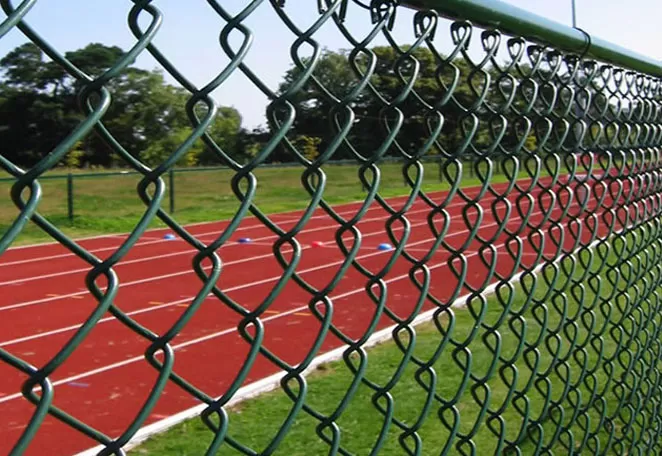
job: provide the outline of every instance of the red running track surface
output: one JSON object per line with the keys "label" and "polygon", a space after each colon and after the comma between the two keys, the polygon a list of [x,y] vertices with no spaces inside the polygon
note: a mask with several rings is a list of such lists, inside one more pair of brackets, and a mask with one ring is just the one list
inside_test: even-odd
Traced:
{"label": "red running track surface", "polygon": [[[91,266],[56,243],[9,249],[0,258],[0,347],[40,368],[62,348],[98,304],[85,285],[85,277]],[[518,266],[507,252],[508,234],[494,235],[507,206],[488,193],[472,207],[456,195],[446,208],[446,216],[435,215],[435,227],[449,226],[442,245],[427,263],[431,274],[430,294],[445,303],[468,292],[448,264],[462,267],[448,249],[463,248],[468,285],[484,288],[494,280],[480,258],[481,247],[487,261],[497,261],[496,274],[510,276],[533,264],[536,252],[531,244],[545,238],[545,257],[552,258],[560,252],[550,239],[568,227],[557,202],[546,221],[542,214],[551,208],[551,193],[537,193],[530,198],[511,194],[507,229],[523,241],[522,264]],[[143,356],[150,342],[107,313],[73,354],[50,376],[55,388],[54,405],[114,439],[136,418],[159,374]],[[148,231],[115,269],[121,285],[114,304],[144,327],[161,336],[185,310],[203,284],[191,267],[196,250],[181,240],[164,240],[165,229]],[[175,353],[174,371],[213,398],[224,394],[245,361],[250,345],[236,330],[242,316],[211,295],[171,343]],[[281,278],[282,269],[272,253],[276,236],[254,218],[246,218],[231,240],[217,251],[223,265],[218,287],[246,309],[255,310]],[[322,324],[311,312],[311,295],[290,279],[261,318],[265,331],[263,345],[290,365],[299,364],[309,352]],[[296,238],[303,250],[296,273],[312,287],[323,288],[334,278],[345,257],[334,241],[339,225],[320,209]],[[370,281],[355,268],[350,267],[330,294],[333,306],[332,323],[351,339],[361,338],[377,308],[365,290]],[[27,425],[35,407],[20,394],[26,376],[3,362],[0,366],[0,454],[8,454]],[[25,454],[71,455],[97,445],[95,441],[48,415]],[[382,269],[394,252],[377,250],[379,243],[391,242],[386,233],[387,212],[375,205],[357,226],[361,234],[361,245],[356,260],[374,274]],[[421,294],[408,276],[413,264],[401,256],[383,278],[387,285],[386,307],[403,319],[414,311]],[[420,200],[405,214],[411,228],[405,251],[415,258],[423,258],[435,241],[427,219],[432,209]],[[200,404],[198,400],[171,382],[144,424],[150,424]],[[106,258],[121,244],[126,235],[111,235],[80,240],[79,244],[100,258]],[[278,367],[261,354],[249,372],[245,385],[281,371]],[[228,225],[224,222],[190,225],[188,231],[208,244]],[[286,231],[295,224],[302,212],[271,215],[271,219]],[[317,356],[344,344],[329,332]],[[360,208],[358,202],[335,207],[343,217],[350,218]],[[385,313],[379,319],[378,330],[395,324]],[[469,235],[476,222],[480,239],[495,238],[484,244]],[[562,249],[573,249],[573,237],[566,234]],[[527,224],[518,215],[515,204],[524,212],[531,211]],[[401,222],[391,225],[396,236],[404,235]],[[448,198],[447,192],[430,195],[438,203]],[[388,202],[398,208],[406,199],[393,197]],[[608,230],[601,219],[596,232],[603,236]],[[425,299],[421,312],[434,308],[433,301]],[[590,242],[591,230],[586,228],[580,239]],[[350,232],[342,237],[348,247],[354,242]],[[251,244],[236,243],[239,237],[251,237]],[[539,223],[540,235],[526,238]],[[284,256],[290,261],[291,247],[283,247]],[[477,188],[464,190],[472,198],[478,194]],[[482,219],[477,220],[478,207],[482,208]],[[321,247],[311,246],[318,240],[325,244]],[[505,184],[493,187],[502,192]],[[465,210],[469,225],[462,218]],[[324,306],[316,305],[324,315]]]}

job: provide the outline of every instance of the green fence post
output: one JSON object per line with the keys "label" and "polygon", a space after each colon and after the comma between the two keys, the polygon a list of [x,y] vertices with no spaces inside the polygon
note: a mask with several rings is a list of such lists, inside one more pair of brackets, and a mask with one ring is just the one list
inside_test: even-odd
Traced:
{"label": "green fence post", "polygon": [[175,188],[174,169],[171,168],[169,171],[169,209],[170,213],[174,213],[175,209]]}
{"label": "green fence post", "polygon": [[67,199],[68,219],[73,222],[74,214],[73,190],[73,174],[68,172],[67,179]]}

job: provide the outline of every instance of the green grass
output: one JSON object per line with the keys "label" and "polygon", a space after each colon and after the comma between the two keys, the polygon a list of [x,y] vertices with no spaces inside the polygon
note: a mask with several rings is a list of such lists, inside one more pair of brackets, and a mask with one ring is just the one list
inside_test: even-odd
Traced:
{"label": "green grass", "polygon": [[[106,175],[99,173],[94,177],[75,177],[80,171],[74,172],[74,220],[68,219],[66,171],[56,170],[46,175],[61,175],[62,179],[45,179],[40,181],[42,188],[42,196],[37,210],[67,235],[73,237],[131,231],[146,209],[137,192],[138,175]],[[227,170],[196,170],[175,173],[175,219],[182,224],[229,219],[234,215],[239,207],[239,198],[233,193],[230,182],[234,172]],[[255,202],[262,212],[269,213],[304,209],[311,198],[301,182],[302,167],[265,168],[256,170],[257,184]],[[347,165],[330,165],[323,168],[329,178],[324,193],[325,200],[333,204],[362,200],[366,196],[359,179],[357,166]],[[380,166],[380,194],[385,197],[407,194],[411,189],[404,184],[401,164],[385,164]],[[11,181],[0,181],[0,233],[4,233],[20,212],[10,198]],[[423,189],[427,191],[447,190],[450,184],[439,181],[438,165],[430,164],[425,169]],[[16,240],[15,245],[51,240],[49,236],[30,222]],[[464,175],[462,186],[478,185],[480,181],[470,175]],[[169,186],[160,206],[169,212]],[[154,220],[150,227],[166,226],[159,220]],[[493,182],[505,181],[504,175],[495,175]],[[164,179],[168,187],[167,175]]]}
{"label": "green grass", "polygon": [[[484,308],[476,301],[472,311],[461,309],[445,313],[439,322],[452,340],[434,365],[436,394],[442,401],[434,401],[419,432],[423,443],[421,455],[439,454],[451,435],[437,414],[443,402],[458,396],[454,406],[460,418],[458,430],[462,435],[470,434],[477,455],[495,454],[499,439],[483,419],[479,419],[481,408],[471,392],[473,387],[479,400],[485,400],[485,391],[472,379],[462,388],[465,372],[482,378],[495,358],[491,348],[499,342],[501,359],[487,382],[490,391],[489,410],[507,404],[501,415],[505,439],[515,439],[522,427],[522,416],[508,399],[509,384],[514,384],[514,391],[525,394],[529,402],[529,418],[540,419],[544,404],[550,399],[561,404],[541,424],[542,435],[534,431],[520,444],[521,454],[534,454],[537,440],[551,446],[552,454],[571,454],[563,445],[590,455],[598,441],[603,452],[613,433],[609,454],[633,451],[625,440],[624,447],[613,446],[623,438],[642,439],[641,427],[659,432],[652,420],[659,419],[651,411],[655,404],[643,397],[647,391],[656,399],[659,388],[660,350],[656,343],[661,322],[660,305],[652,291],[659,292],[659,275],[648,255],[656,250],[649,247],[646,253],[635,254],[633,262],[618,269],[633,278],[631,286],[622,279],[616,283],[616,291],[648,290],[648,294],[630,294],[637,302],[610,298],[613,288],[596,258],[587,278],[579,266],[569,279],[561,272],[558,283],[549,288],[539,279],[531,302],[519,286],[513,291],[511,304],[504,307],[509,297],[506,291],[501,300],[492,295]],[[228,435],[259,453],[267,446],[290,412],[292,401],[280,389],[240,403],[230,411]],[[369,455],[377,439],[385,419],[372,402],[374,391],[362,384],[337,423],[341,432],[341,446],[352,455]],[[213,435],[198,419],[192,419],[146,441],[129,452],[133,455],[183,456],[205,454]],[[333,362],[322,366],[309,376],[306,404],[321,414],[330,414],[347,391],[352,375],[344,362]],[[302,411],[275,453],[279,455],[320,455],[329,453],[329,448],[316,434],[317,420]],[[415,378],[415,366],[410,363],[391,392],[396,419],[412,426],[422,412],[426,394]],[[391,341],[369,350],[366,378],[381,386],[389,381],[403,357],[401,350]],[[416,328],[415,356],[428,361],[444,338],[433,324],[426,323]],[[392,424],[380,455],[405,455],[398,440],[402,432]],[[535,374],[526,364],[520,349],[524,342],[540,353],[539,366]],[[219,454],[241,454],[224,443]],[[532,386],[523,391],[532,374],[542,390]],[[456,436],[448,454],[459,454]],[[554,363],[558,366],[546,376],[539,374]],[[602,283],[595,294],[587,284],[596,284],[598,280]],[[516,369],[505,367],[504,360],[512,358]],[[453,352],[456,346],[465,342],[468,350]],[[611,417],[613,425],[598,422],[601,417]],[[453,414],[447,409],[442,415],[450,423]],[[627,425],[630,415],[637,419],[631,429]],[[590,450],[583,442],[588,427]],[[559,437],[553,435],[559,426],[565,426]],[[579,419],[571,419],[574,410],[580,410]],[[570,442],[567,429],[572,429],[574,441]],[[569,385],[569,394],[563,398],[562,391]],[[429,382],[429,374],[423,374],[422,381]],[[608,264],[616,263],[613,252]],[[549,394],[544,393],[545,381],[549,387]],[[490,329],[498,329],[498,339]],[[632,359],[632,369],[625,368]],[[469,446],[461,448],[468,454]],[[533,359],[532,350],[526,357]],[[615,386],[622,381],[623,389]],[[586,295],[578,294],[582,287]]]}

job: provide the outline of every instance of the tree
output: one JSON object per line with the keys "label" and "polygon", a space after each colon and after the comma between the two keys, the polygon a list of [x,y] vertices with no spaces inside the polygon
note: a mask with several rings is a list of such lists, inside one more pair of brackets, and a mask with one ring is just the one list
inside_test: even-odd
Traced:
{"label": "tree", "polygon": [[[525,149],[530,153],[545,153],[538,142],[536,128],[546,125],[535,110],[523,116],[522,111],[530,102],[533,96],[537,96],[536,108],[540,112],[546,102],[555,98],[546,83],[544,71],[540,69],[528,80],[524,75],[531,72],[531,66],[523,61],[517,68],[504,73],[490,64],[480,69],[472,67],[462,56],[444,64],[427,48],[422,47],[412,51],[417,67],[416,79],[411,92],[403,100],[398,100],[414,74],[413,60],[401,59],[399,52],[389,46],[377,46],[369,50],[375,61],[365,53],[358,55],[352,65],[352,54],[346,50],[333,51],[325,50],[316,62],[313,73],[317,82],[309,79],[298,92],[288,98],[296,110],[294,125],[288,137],[307,136],[321,138],[320,149],[327,148],[339,130],[333,123],[334,108],[358,86],[362,74],[374,65],[369,87],[353,98],[350,104],[355,120],[347,137],[352,146],[364,156],[374,154],[387,139],[389,125],[394,128],[398,110],[402,115],[402,125],[396,138],[398,144],[406,154],[417,153],[432,134],[438,122],[433,114],[440,113],[443,117],[443,127],[435,145],[427,150],[428,154],[438,154],[440,148],[447,153],[456,153],[475,126],[476,130],[466,154],[475,159],[475,152],[483,154],[491,150],[491,157],[498,159],[503,155],[520,155]],[[285,74],[277,92],[282,95],[303,76],[303,69],[293,65]],[[353,158],[353,153],[348,147],[341,147],[334,155],[335,159]],[[391,146],[386,155],[401,155],[397,147]],[[304,69],[313,63],[310,59],[303,59]],[[281,161],[285,150],[281,148],[277,155]],[[514,90],[514,102],[509,100]],[[534,123],[527,127],[526,119]],[[538,94],[532,93],[537,84]]]}
{"label": "tree", "polygon": [[[48,59],[37,45],[29,43],[17,47],[0,60],[0,140],[3,156],[22,166],[30,166],[50,152],[85,118],[78,104],[77,95],[85,82],[66,72],[62,66]],[[167,83],[162,72],[128,67],[105,85],[111,95],[111,103],[102,120],[104,125],[118,143],[133,157],[153,163],[171,154],[193,130],[193,125],[186,112],[186,104],[191,95],[188,91]],[[65,58],[89,77],[96,78],[117,63],[124,54],[122,48],[92,43],[80,49],[65,53]],[[113,166],[123,163],[117,153],[102,137],[93,133],[85,137],[77,148],[75,154],[67,159],[69,164]],[[220,107],[215,122],[208,129],[214,140],[229,156],[239,155],[237,140],[241,127],[241,116],[234,108]],[[182,162],[189,165],[203,162],[218,163],[218,159],[199,141]],[[98,101],[93,94],[93,106]]]}
{"label": "tree", "polygon": [[74,100],[70,97],[63,99],[56,99],[50,96],[36,91],[26,90],[8,85],[0,85],[0,142],[3,156],[21,166],[30,166],[52,150],[79,122],[81,117],[75,110]]}
{"label": "tree", "polygon": [[317,137],[313,137],[304,135],[300,135],[295,138],[295,147],[300,150],[302,154],[306,159],[310,160],[314,160],[319,154],[319,146],[321,142],[321,138]]}
{"label": "tree", "polygon": [[[241,117],[235,109],[227,107],[221,107],[218,111],[216,117],[206,131],[222,152],[234,158],[240,157],[243,151],[238,150],[238,134],[241,122]],[[163,161],[175,151],[193,132],[193,128],[186,122],[182,122],[175,130],[148,144],[146,150],[140,157],[149,165],[155,165]],[[224,164],[220,156],[201,139],[196,140],[182,158],[177,162],[178,166],[214,165]]]}
{"label": "tree", "polygon": [[[242,120],[241,116],[236,109],[229,107],[220,107],[213,122],[207,130],[208,133],[211,138],[221,150],[225,154],[236,160],[245,156],[245,152],[240,141],[241,124]],[[206,146],[202,151],[199,157],[198,162],[203,165],[217,165],[224,164],[215,151]]]}
{"label": "tree", "polygon": [[50,79],[49,75],[50,69],[44,60],[44,55],[40,48],[32,43],[27,43],[17,47],[0,60],[0,68],[2,68],[4,75],[4,84],[8,87],[36,92],[45,89]]}
{"label": "tree", "polygon": [[[452,150],[465,136],[460,124],[467,121],[466,109],[477,99],[468,84],[471,67],[463,60],[454,61],[453,66],[445,65],[439,73],[439,62],[427,48],[418,48],[412,53],[418,65],[418,71],[413,89],[403,101],[393,104],[404,91],[408,82],[413,76],[414,66],[410,60],[398,61],[399,56],[391,46],[378,46],[370,50],[374,58],[374,72],[370,80],[372,88],[366,88],[350,102],[356,119],[349,135],[349,142],[364,155],[372,154],[385,142],[390,128],[395,128],[398,110],[402,115],[403,124],[397,137],[397,144],[410,154],[419,150],[429,138],[434,130],[436,121],[434,117],[427,118],[431,106],[439,110],[444,117],[442,134],[437,138],[444,149]],[[337,103],[317,84],[310,80],[289,100],[297,107],[293,134],[322,138],[321,148],[328,146],[338,130],[333,124],[333,108]],[[313,73],[319,83],[336,99],[343,99],[358,85],[361,75],[356,73],[348,61],[352,58],[347,50],[333,51],[325,50],[319,60]],[[295,66],[286,72],[278,92],[282,94],[302,76],[301,68]],[[486,122],[482,122],[473,145],[486,145],[489,141],[489,133]],[[461,82],[453,89],[454,98],[443,103],[439,103],[445,93],[452,84],[456,69],[461,75]],[[372,64],[372,59],[362,53],[356,60],[356,67],[364,74]],[[334,158],[348,158],[352,156],[348,148],[338,150]],[[482,73],[473,76],[472,83],[480,86]],[[398,148],[391,146],[387,155],[399,155]],[[437,76],[447,87],[440,86]],[[304,61],[304,66],[311,64],[309,59]],[[485,120],[487,114],[478,112]],[[427,152],[434,152],[437,148],[432,148]]]}

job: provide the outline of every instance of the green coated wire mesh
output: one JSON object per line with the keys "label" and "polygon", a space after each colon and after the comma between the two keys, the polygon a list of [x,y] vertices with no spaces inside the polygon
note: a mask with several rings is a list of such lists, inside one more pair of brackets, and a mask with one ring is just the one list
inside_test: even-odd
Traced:
{"label": "green coated wire mesh", "polygon": [[[163,390],[174,383],[205,407],[200,418],[209,428],[208,454],[231,448],[245,455],[277,453],[298,419],[312,419],[325,454],[357,454],[343,439],[353,426],[343,421],[360,391],[367,389],[376,425],[374,435],[366,435],[371,454],[483,454],[477,436],[488,435],[490,454],[661,454],[660,300],[662,240],[660,217],[662,130],[660,78],[564,52],[553,45],[476,27],[459,16],[450,21],[427,9],[412,10],[400,1],[318,0],[318,14],[294,21],[295,2],[250,0],[230,10],[226,2],[209,0],[206,13],[218,16],[220,49],[230,60],[206,86],[195,86],[154,43],[164,17],[158,1],[134,0],[128,10],[128,25],[135,38],[134,46],[97,78],[85,74],[28,25],[33,1],[0,1],[7,18],[0,25],[0,37],[17,28],[75,80],[84,120],[33,167],[23,170],[0,153],[0,165],[15,178],[11,193],[17,216],[0,238],[0,262],[28,224],[34,224],[87,264],[86,292],[96,300],[95,308],[56,354],[37,366],[0,344],[2,368],[24,375],[19,399],[30,404],[30,416],[10,448],[10,455],[25,454],[46,420],[54,418],[98,446],[100,455],[122,454],[160,402],[169,400]],[[41,176],[59,164],[78,141],[96,134],[114,155],[142,175],[134,197],[144,202],[144,214],[118,248],[101,260],[40,213]],[[138,412],[112,436],[56,404],[62,366],[81,348],[101,319],[111,316],[147,343],[142,362],[156,373]],[[114,100],[110,83],[142,54],[150,54],[173,79],[191,94],[186,105],[190,132],[157,166],[146,166],[103,121]],[[191,266],[197,276],[197,292],[167,331],[156,332],[114,303],[122,281],[116,270],[156,218],[197,251]],[[167,172],[200,141],[233,173],[230,185],[239,206],[231,220],[211,241],[202,241],[167,211]],[[184,331],[210,294],[218,307],[231,312],[247,350],[218,393],[197,386],[178,365],[173,340]],[[245,76],[268,100],[269,138],[247,163],[240,163],[206,132],[219,110],[212,93],[236,73]],[[278,280],[259,302],[240,302],[223,289],[223,247],[232,241],[242,220],[251,215],[277,239],[270,250],[280,267]],[[273,435],[259,448],[233,436],[229,405],[259,360],[276,367],[282,375],[279,388],[289,398],[289,408]],[[287,230],[255,204],[259,170],[278,149],[300,167],[300,182],[310,197]],[[294,67],[287,85],[276,90],[247,64],[253,32],[245,22],[266,9],[292,32],[291,55]],[[304,291],[315,325],[304,355],[292,364],[270,348],[264,319],[288,285]],[[299,238],[320,212],[329,219],[342,260],[318,287],[300,271],[304,248]],[[351,378],[333,404],[315,407],[304,375],[330,338],[342,342],[342,368]],[[326,164],[339,158],[354,160],[365,195],[348,217],[325,200]],[[316,157],[309,158],[290,134],[300,128],[301,94],[313,92],[325,115]],[[375,206],[385,213],[379,228],[393,246],[378,269],[361,259],[362,221]],[[352,274],[366,303],[359,331],[348,331],[333,295],[344,277]],[[332,28],[344,38],[341,64],[351,84],[335,86],[320,66],[325,51],[315,38],[322,28]],[[384,328],[401,355],[387,375],[373,376],[368,369],[374,335]],[[379,170],[386,159],[397,159],[406,185],[398,204],[383,195]],[[436,336],[433,349],[423,354],[416,347],[418,324],[431,321]],[[423,398],[416,416],[402,418],[398,406],[409,394]],[[406,307],[399,307],[393,275],[404,274],[410,290]],[[424,173],[448,183],[449,191],[432,193],[423,190]],[[415,391],[397,392],[407,376],[414,379]],[[469,187],[463,183],[469,174],[478,182]],[[427,444],[431,432],[444,437]]]}

